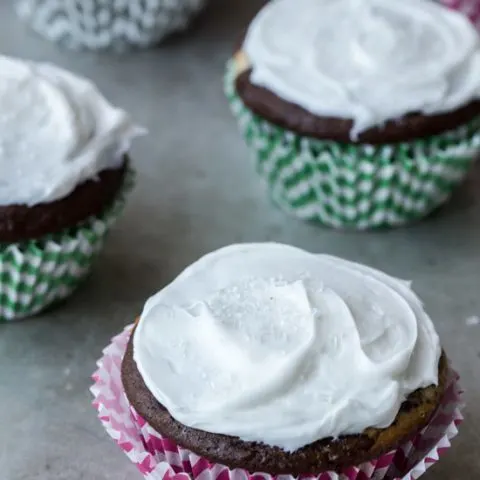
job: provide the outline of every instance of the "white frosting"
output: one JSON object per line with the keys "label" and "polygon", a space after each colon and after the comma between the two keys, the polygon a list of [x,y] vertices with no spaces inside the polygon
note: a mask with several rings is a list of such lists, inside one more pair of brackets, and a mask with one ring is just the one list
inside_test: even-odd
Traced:
{"label": "white frosting", "polygon": [[102,170],[119,166],[134,137],[143,131],[134,125],[127,113],[112,106],[89,81],[52,65],[31,62],[0,56],[0,205],[21,204],[33,205],[63,198],[72,192],[77,185],[96,176]]}
{"label": "white frosting", "polygon": [[147,387],[161,404],[182,424],[210,432],[237,436],[246,441],[257,441],[292,451],[325,437],[359,433],[369,426],[386,427],[393,422],[404,399],[415,389],[438,383],[439,340],[432,323],[409,284],[370,268],[326,255],[315,255],[293,247],[268,243],[229,246],[206,256],[188,268],[169,285],[147,301],[134,337],[134,359]]}
{"label": "white frosting", "polygon": [[428,114],[447,112],[461,106],[480,96],[480,55],[478,34],[466,17],[431,0],[271,0],[261,11],[250,26],[244,45],[244,49],[253,68],[251,82],[269,89],[287,101],[295,103],[317,115],[353,119],[352,138],[369,128],[411,112],[419,111]]}

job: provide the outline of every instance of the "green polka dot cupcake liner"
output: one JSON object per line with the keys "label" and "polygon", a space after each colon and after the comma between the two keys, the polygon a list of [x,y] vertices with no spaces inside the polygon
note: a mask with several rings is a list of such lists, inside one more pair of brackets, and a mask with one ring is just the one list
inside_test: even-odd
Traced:
{"label": "green polka dot cupcake liner", "polygon": [[104,242],[106,235],[117,219],[123,209],[127,193],[132,189],[134,182],[134,171],[129,170],[121,190],[112,204],[105,209],[100,215],[91,217],[76,227],[54,234],[49,235],[41,239],[9,244],[0,244],[0,323],[21,319],[35,315],[49,306],[66,298],[74,291],[89,272],[94,261]]}
{"label": "green polka dot cupcake liner", "polygon": [[380,227],[395,227],[419,220],[447,201],[454,189],[462,182],[472,166],[480,150],[480,117],[451,131],[438,135],[409,142],[387,145],[345,144],[304,137],[275,125],[256,115],[246,107],[236,92],[234,62],[229,61],[225,77],[225,92],[244,138],[253,153],[257,171],[266,182],[270,194],[274,202],[287,212],[301,219],[336,228],[370,229]]}
{"label": "green polka dot cupcake liner", "polygon": [[15,0],[17,14],[31,26],[37,33],[50,40],[70,49],[110,50],[121,51],[133,48],[145,48],[159,43],[174,32],[185,30],[194,16],[204,7],[206,0],[60,0]]}

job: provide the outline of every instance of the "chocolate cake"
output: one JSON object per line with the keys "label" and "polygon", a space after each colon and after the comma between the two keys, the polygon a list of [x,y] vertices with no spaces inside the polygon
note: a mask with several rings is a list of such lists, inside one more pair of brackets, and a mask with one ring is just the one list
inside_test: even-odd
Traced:
{"label": "chocolate cake", "polygon": [[86,181],[76,187],[74,191],[66,197],[49,203],[37,204],[33,206],[19,205],[0,206],[0,242],[11,243],[37,239],[45,235],[55,233],[75,226],[85,220],[90,216],[99,214],[113,201],[123,184],[128,166],[128,160],[126,157],[123,166],[102,171],[98,174],[98,178]]}
{"label": "chocolate cake", "polygon": [[[331,117],[320,117],[293,103],[287,101],[266,88],[255,85],[251,81],[251,68],[239,74],[236,80],[236,90],[246,107],[258,116],[267,120],[274,124],[303,136],[324,140],[331,140],[342,143],[354,143],[376,145],[399,143],[440,134],[471,121],[480,115],[480,101],[476,100],[451,112],[433,115],[412,112],[394,120],[389,120],[384,124],[367,130],[361,133],[356,140],[352,141],[350,135],[353,124],[353,120]],[[239,51],[236,56],[244,56],[243,52]]]}
{"label": "chocolate cake", "polygon": [[179,445],[211,461],[225,465],[231,469],[243,468],[252,473],[263,472],[273,475],[287,474],[291,475],[316,474],[326,471],[338,471],[351,465],[357,465],[375,458],[395,448],[402,442],[412,437],[428,422],[442,398],[447,378],[447,358],[442,354],[439,366],[439,385],[418,390],[411,394],[403,404],[394,424],[385,429],[368,428],[362,434],[343,436],[337,439],[328,438],[320,440],[291,453],[263,444],[243,441],[236,437],[211,433],[188,427],[173,419],[166,409],[159,403],[145,385],[133,359],[133,331],[122,364],[122,380],[128,400],[140,415],[156,430],[164,436],[175,441]]}
{"label": "chocolate cake", "polygon": [[0,298],[0,322],[21,319],[37,314],[50,305],[68,297],[86,276],[103,245],[106,236],[123,209],[127,194],[133,185],[132,177],[133,171],[128,154],[133,140],[144,132],[131,118],[126,111],[113,105],[89,79],[63,69],[51,63],[36,62],[12,57],[0,56],[0,107],[2,114],[0,121],[0,265],[2,272],[2,294]]}
{"label": "chocolate cake", "polygon": [[407,283],[372,268],[327,255],[313,254],[291,246],[273,243],[232,245],[208,254],[190,266],[167,286],[148,300],[129,340],[122,366],[122,379],[127,398],[138,414],[159,434],[211,462],[256,473],[299,475],[343,470],[377,459],[412,438],[426,426],[443,399],[449,376],[448,363],[433,325],[420,300]]}
{"label": "chocolate cake", "polygon": [[258,174],[264,178],[273,202],[289,214],[334,228],[365,229],[398,226],[413,222],[427,216],[445,202],[466,177],[478,155],[480,130],[479,34],[466,17],[432,0],[339,0],[335,2],[320,0],[278,0],[266,4],[253,19],[227,66],[225,77],[225,93],[243,136],[254,157]]}

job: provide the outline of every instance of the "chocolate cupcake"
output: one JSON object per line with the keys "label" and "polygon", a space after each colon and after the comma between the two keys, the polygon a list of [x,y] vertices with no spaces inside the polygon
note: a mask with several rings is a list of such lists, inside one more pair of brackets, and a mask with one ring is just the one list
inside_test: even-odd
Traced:
{"label": "chocolate cupcake", "polygon": [[2,110],[0,136],[0,266],[2,272],[0,286],[0,320],[10,320],[31,315],[40,311],[50,304],[68,296],[88,272],[92,261],[102,245],[105,235],[120,212],[126,194],[132,183],[133,175],[127,153],[133,138],[141,133],[125,112],[110,105],[91,82],[52,65],[31,62],[0,56],[0,101]]}
{"label": "chocolate cupcake", "polygon": [[431,0],[341,0],[334,2],[323,0],[275,0],[267,4],[252,22],[241,45],[228,65],[225,80],[226,93],[247,142],[255,154],[259,173],[266,179],[273,199],[283,208],[301,218],[336,227],[365,228],[400,225],[424,217],[448,199],[452,191],[467,174],[480,145],[480,54],[478,34],[465,17]]}
{"label": "chocolate cupcake", "polygon": [[[246,478],[260,472],[268,478],[280,475],[334,478],[335,473],[364,472],[362,478],[388,479],[387,470],[399,467],[394,461],[397,449],[403,456],[403,476],[422,458],[412,449],[412,459],[405,461],[405,446],[410,442],[420,445],[419,437],[431,428],[438,433],[435,416],[452,401],[447,392],[452,389],[452,374],[432,323],[409,284],[368,267],[325,255],[314,255],[293,247],[277,244],[247,244],[227,247],[204,257],[188,268],[171,283],[148,301],[128,343],[121,367],[123,385],[138,431],[153,430],[161,441],[148,444],[157,452],[176,451],[180,458],[201,457],[211,472],[230,472],[224,477],[233,479],[241,468]],[[192,474],[183,462],[183,471]]]}

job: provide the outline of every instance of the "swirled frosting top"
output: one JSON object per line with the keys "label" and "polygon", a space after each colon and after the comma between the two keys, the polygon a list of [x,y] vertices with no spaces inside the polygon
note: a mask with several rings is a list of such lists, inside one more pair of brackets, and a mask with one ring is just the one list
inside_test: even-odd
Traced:
{"label": "swirled frosting top", "polygon": [[446,113],[480,97],[480,59],[479,36],[466,17],[431,0],[271,0],[260,12],[250,26],[244,44],[244,50],[253,69],[251,79],[253,83],[268,89],[287,101],[294,103],[319,116],[353,119],[352,138],[370,128],[412,112],[421,112],[425,114]]}
{"label": "swirled frosting top", "polygon": [[38,63],[0,56],[0,205],[23,204],[30,206],[60,199],[71,193],[77,185],[96,176],[102,170],[119,166],[134,137],[143,132],[132,121],[126,112],[112,106],[91,82],[50,64]]}
{"label": "swirled frosting top", "polygon": [[416,389],[438,383],[440,344],[432,323],[409,284],[368,267],[325,255],[315,255],[290,246],[269,243],[235,245],[221,249],[202,258],[184,271],[173,282],[147,301],[134,336],[134,359],[147,387],[176,420],[187,426],[210,432],[236,436],[246,441],[255,441],[292,451],[322,438],[362,432],[367,427],[387,427],[393,422],[405,398]]}

